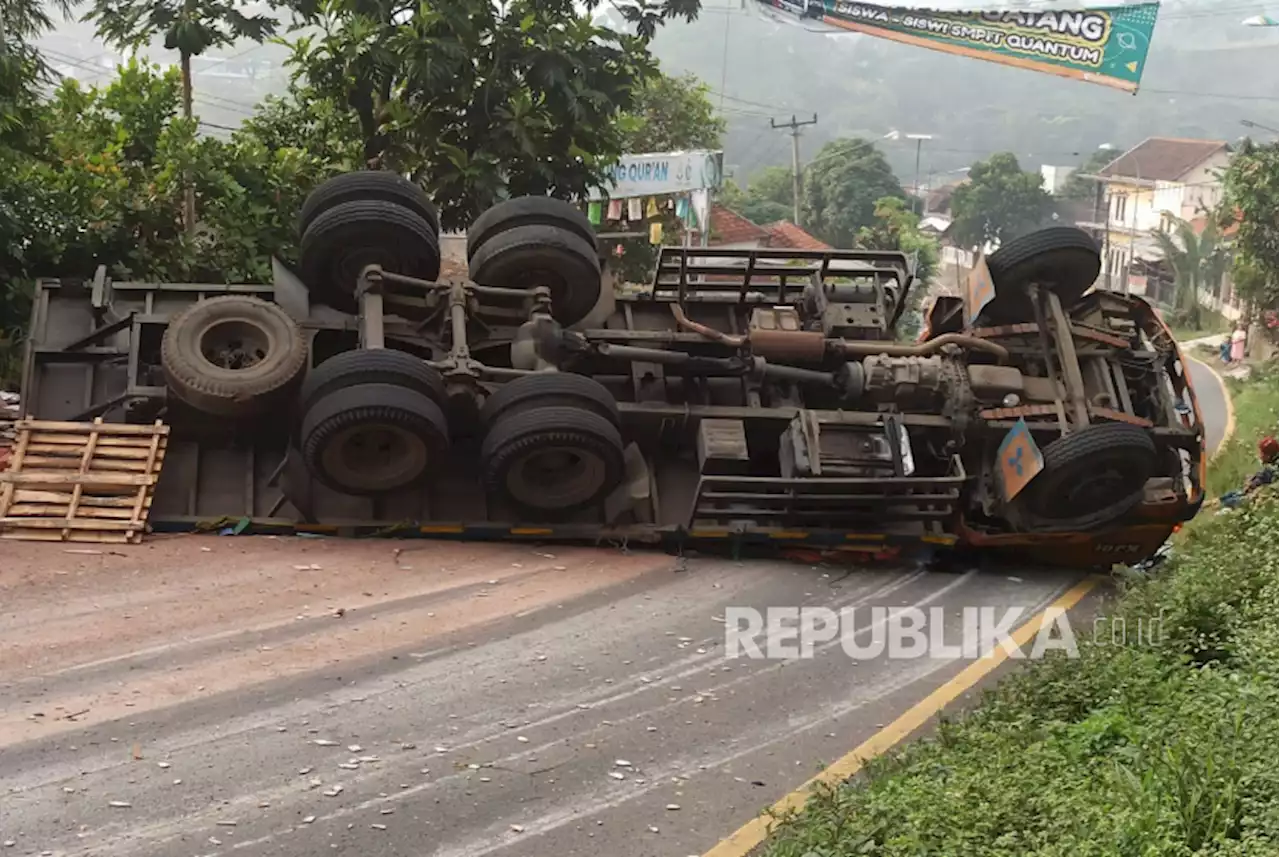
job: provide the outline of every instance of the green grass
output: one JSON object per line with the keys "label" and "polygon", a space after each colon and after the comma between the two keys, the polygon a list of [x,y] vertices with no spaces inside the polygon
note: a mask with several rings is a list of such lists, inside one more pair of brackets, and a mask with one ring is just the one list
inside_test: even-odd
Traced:
{"label": "green grass", "polygon": [[1219,313],[1202,306],[1200,317],[1200,326],[1196,328],[1180,325],[1171,325],[1171,331],[1176,341],[1181,342],[1205,337],[1217,334],[1226,334],[1233,329],[1232,323]]}
{"label": "green grass", "polygon": [[[1095,645],[1091,624],[1075,623],[1081,658],[1034,661],[999,684],[972,712],[941,724],[933,736],[871,763],[860,778],[817,793],[804,812],[783,821],[759,853],[764,857],[951,857],[1197,857],[1277,854],[1280,798],[1277,781],[1280,637],[1277,579],[1277,494],[1272,485],[1259,491],[1248,505],[1220,516],[1206,510],[1176,538],[1175,557],[1152,578],[1124,574],[1105,617],[1123,619],[1128,639],[1112,645],[1109,633]],[[1256,468],[1255,433],[1276,425],[1276,377],[1273,369],[1234,389],[1239,434],[1214,467],[1213,481],[1226,486]],[[1148,634],[1135,641],[1139,618]],[[1150,619],[1161,619],[1153,642]]]}
{"label": "green grass", "polygon": [[1213,461],[1208,474],[1208,493],[1211,498],[1220,497],[1222,493],[1239,487],[1259,468],[1257,442],[1266,434],[1277,436],[1280,413],[1278,406],[1277,387],[1280,379],[1275,360],[1267,364],[1252,364],[1253,374],[1247,383],[1228,378],[1226,383],[1235,407],[1236,428],[1232,437]]}

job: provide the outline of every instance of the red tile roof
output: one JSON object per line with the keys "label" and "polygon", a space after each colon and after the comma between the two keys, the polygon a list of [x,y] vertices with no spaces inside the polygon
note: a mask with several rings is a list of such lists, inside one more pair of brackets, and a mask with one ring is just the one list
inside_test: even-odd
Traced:
{"label": "red tile roof", "polygon": [[1120,178],[1134,178],[1144,181],[1177,181],[1210,157],[1229,145],[1223,141],[1152,137],[1126,152],[1099,171],[1099,175]]}
{"label": "red tile roof", "polygon": [[832,249],[830,245],[826,244],[795,224],[788,221],[783,220],[769,224],[765,227],[770,235],[769,246],[775,248],[801,249],[808,250],[821,250]]}
{"label": "red tile roof", "polygon": [[765,245],[770,237],[769,231],[720,204],[713,204],[711,208],[711,233],[709,242],[711,246],[757,242]]}

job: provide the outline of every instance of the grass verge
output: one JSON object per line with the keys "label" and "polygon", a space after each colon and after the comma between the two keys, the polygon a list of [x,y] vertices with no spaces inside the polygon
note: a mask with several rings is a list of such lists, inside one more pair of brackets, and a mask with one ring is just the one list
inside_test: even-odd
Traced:
{"label": "grass verge", "polygon": [[1180,342],[1201,338],[1213,335],[1229,333],[1233,328],[1232,322],[1217,312],[1202,306],[1199,327],[1194,328],[1187,326],[1175,326],[1171,327],[1174,339]]}
{"label": "grass verge", "polygon": [[[1259,490],[1245,507],[1218,516],[1207,511],[1179,534],[1175,557],[1154,578],[1123,577],[1096,642],[1092,627],[1076,628],[1080,657],[1038,660],[1003,681],[972,712],[941,724],[933,736],[871,763],[855,781],[817,792],[802,813],[783,820],[759,852],[764,857],[888,857],[1032,855],[1039,857],[1197,857],[1277,854],[1280,794],[1277,778],[1280,637],[1277,577],[1277,493],[1274,485]],[[1237,435],[1214,466],[1215,485],[1234,487],[1256,468],[1256,437],[1276,427],[1277,389],[1274,369],[1233,387],[1238,422]]]}

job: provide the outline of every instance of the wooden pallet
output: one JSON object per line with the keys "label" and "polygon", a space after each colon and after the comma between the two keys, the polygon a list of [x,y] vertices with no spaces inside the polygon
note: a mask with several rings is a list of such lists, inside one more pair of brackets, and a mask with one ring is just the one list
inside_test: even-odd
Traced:
{"label": "wooden pallet", "polygon": [[169,428],[157,420],[153,425],[108,424],[100,418],[91,423],[19,420],[8,471],[0,474],[0,538],[52,541],[135,543],[141,540],[167,445]]}

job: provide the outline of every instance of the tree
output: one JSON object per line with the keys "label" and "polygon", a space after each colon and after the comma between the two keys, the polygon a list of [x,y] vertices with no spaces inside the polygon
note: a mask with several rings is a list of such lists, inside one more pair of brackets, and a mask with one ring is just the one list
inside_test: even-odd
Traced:
{"label": "tree", "polygon": [[515,0],[501,4],[483,0],[456,0],[397,9],[360,0],[289,0],[299,26],[320,31],[294,40],[291,67],[319,96],[349,107],[358,118],[366,163],[408,173],[434,196],[444,229],[460,228],[502,196],[532,194],[578,199],[603,182],[628,140],[617,118],[635,107],[637,91],[658,72],[647,45],[659,25],[669,17],[696,17],[698,0],[621,0],[611,3],[637,31],[635,36],[593,24],[591,16],[599,0],[580,5],[571,0]]}
{"label": "tree", "polygon": [[[52,27],[53,23],[45,4],[36,0],[7,0],[0,4],[0,146],[29,152],[38,133],[39,87],[52,79],[51,71],[33,42]],[[69,0],[58,0],[48,5],[65,15],[69,14]]]}
{"label": "tree", "polygon": [[975,163],[968,173],[969,181],[957,187],[952,196],[952,234],[960,245],[973,247],[1005,241],[1041,226],[1052,214],[1052,199],[1043,188],[1041,174],[1022,171],[1016,158],[1011,152],[993,154],[988,160]]}
{"label": "tree", "polygon": [[1095,175],[1118,157],[1115,151],[1108,149],[1099,149],[1094,151],[1081,167],[1073,171],[1056,195],[1062,198],[1072,200],[1093,202],[1096,198],[1099,184],[1097,180],[1084,178],[1084,175]]}
{"label": "tree", "polygon": [[[183,117],[193,119],[193,99],[191,59],[212,47],[229,46],[244,38],[260,43],[275,33],[276,21],[268,15],[245,15],[229,0],[93,0],[93,7],[84,18],[96,25],[98,36],[111,45],[124,49],[145,47],[156,35],[163,35],[164,48],[178,51],[180,61]],[[188,182],[185,198],[185,220],[188,233],[194,232],[196,212],[194,187]]]}
{"label": "tree", "polygon": [[896,332],[901,339],[913,339],[920,329],[919,308],[927,288],[937,270],[939,255],[937,243],[933,238],[920,232],[918,226],[920,218],[907,207],[907,203],[900,196],[886,196],[876,201],[873,223],[858,230],[855,242],[857,248],[870,250],[901,251],[914,259],[916,282],[908,298],[908,306],[901,318]]}
{"label": "tree", "polygon": [[751,221],[761,225],[784,220],[789,221],[793,219],[793,192],[790,168],[776,166],[765,168],[751,178],[745,190],[733,182],[726,182],[721,191],[720,200],[722,204]]}
{"label": "tree", "polygon": [[1178,323],[1187,325],[1193,329],[1200,329],[1201,309],[1199,295],[1206,290],[1218,291],[1230,259],[1230,252],[1220,241],[1217,225],[1211,219],[1199,236],[1189,221],[1169,215],[1176,237],[1160,230],[1153,230],[1152,234],[1160,246],[1165,261],[1173,271],[1175,279],[1174,307]]}
{"label": "tree", "polygon": [[636,154],[697,149],[716,150],[721,147],[726,122],[716,112],[707,95],[710,89],[693,74],[676,77],[660,74],[648,80],[635,92],[633,107],[618,120],[624,131],[623,147],[627,153]]}
{"label": "tree", "polygon": [[833,246],[848,247],[852,245],[858,229],[874,224],[877,201],[885,197],[906,198],[899,181],[890,168],[883,154],[867,141],[859,138],[849,138],[828,142],[805,168],[801,204],[804,225],[814,234]]}
{"label": "tree", "polygon": [[1278,258],[1280,254],[1280,226],[1277,222],[1277,211],[1280,205],[1280,151],[1275,143],[1261,146],[1247,141],[1232,160],[1224,176],[1225,196],[1219,219],[1224,223],[1238,223],[1234,244],[1236,252],[1233,279],[1236,291],[1245,301],[1250,315],[1255,316],[1262,310],[1276,308],[1278,300]]}

